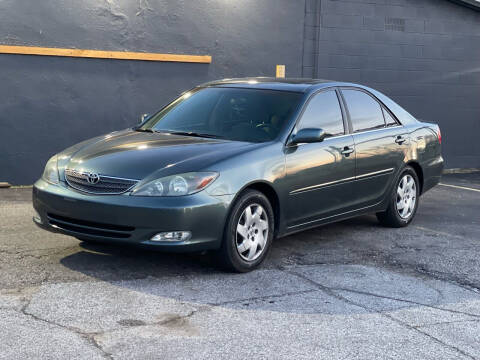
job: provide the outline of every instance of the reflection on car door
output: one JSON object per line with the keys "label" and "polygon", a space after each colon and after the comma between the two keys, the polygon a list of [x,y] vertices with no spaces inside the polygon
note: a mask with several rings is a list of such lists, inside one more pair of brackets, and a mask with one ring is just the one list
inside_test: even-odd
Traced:
{"label": "reflection on car door", "polygon": [[352,127],[356,153],[356,179],[355,196],[358,202],[356,207],[372,206],[382,200],[398,169],[402,166],[407,149],[408,137],[403,127],[398,124],[390,112],[369,94],[358,89],[341,89]]}
{"label": "reflection on car door", "polygon": [[307,104],[295,131],[304,128],[322,128],[329,136],[323,142],[295,145],[286,148],[286,177],[288,192],[287,210],[286,219],[288,228],[292,229],[316,222],[324,218],[343,211],[347,211],[351,208],[354,188],[355,157],[353,137],[345,133],[344,120],[337,93],[334,89],[320,92],[313,96]]}

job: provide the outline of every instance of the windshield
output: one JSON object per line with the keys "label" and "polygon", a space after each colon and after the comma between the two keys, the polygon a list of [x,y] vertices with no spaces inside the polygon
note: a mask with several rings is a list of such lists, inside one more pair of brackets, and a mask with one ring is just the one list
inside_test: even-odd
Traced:
{"label": "windshield", "polygon": [[150,130],[162,132],[179,133],[195,136],[215,137],[232,140],[251,142],[264,142],[274,140],[286,124],[296,108],[302,95],[301,93],[257,89],[250,89],[213,87],[198,89],[186,93],[168,105],[138,129],[143,130]]}

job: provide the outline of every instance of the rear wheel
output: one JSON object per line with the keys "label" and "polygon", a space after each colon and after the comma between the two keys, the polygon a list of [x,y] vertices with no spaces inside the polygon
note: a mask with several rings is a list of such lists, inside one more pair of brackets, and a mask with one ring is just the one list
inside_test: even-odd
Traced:
{"label": "rear wheel", "polygon": [[419,182],[418,177],[414,169],[408,166],[401,173],[391,194],[387,210],[384,212],[377,213],[377,217],[381,224],[390,227],[403,227],[408,225],[413,219],[416,213],[418,207],[419,189]]}
{"label": "rear wheel", "polygon": [[218,253],[219,260],[223,266],[229,270],[237,272],[247,272],[252,270],[261,264],[267,255],[270,246],[273,239],[274,227],[274,217],[271,205],[266,196],[259,192],[254,190],[248,190],[236,201],[228,219],[221,248]]}

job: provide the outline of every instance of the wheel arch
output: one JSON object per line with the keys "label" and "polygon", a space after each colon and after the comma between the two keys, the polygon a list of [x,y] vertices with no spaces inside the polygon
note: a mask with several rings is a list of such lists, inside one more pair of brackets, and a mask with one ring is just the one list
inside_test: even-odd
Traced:
{"label": "wheel arch", "polygon": [[408,162],[407,161],[406,166],[412,167],[416,173],[419,180],[420,185],[420,189],[419,193],[422,194],[423,190],[424,182],[424,175],[423,170],[420,164],[417,162],[413,160],[412,160]]}
{"label": "wheel arch", "polygon": [[250,190],[255,190],[260,192],[267,197],[273,209],[274,215],[274,233],[275,237],[279,232],[280,226],[280,214],[281,216],[280,207],[280,199],[277,192],[271,183],[264,181],[254,181],[248,184],[247,184],[241,189],[237,193],[231,203],[234,204],[237,200],[245,191]]}

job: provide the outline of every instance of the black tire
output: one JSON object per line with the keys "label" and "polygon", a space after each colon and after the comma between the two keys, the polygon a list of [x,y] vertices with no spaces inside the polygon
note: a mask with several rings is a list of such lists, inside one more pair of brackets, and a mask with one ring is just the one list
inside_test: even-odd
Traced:
{"label": "black tire", "polygon": [[[271,204],[265,195],[258,191],[252,190],[247,190],[238,198],[232,208],[226,222],[222,244],[217,253],[217,257],[218,261],[222,267],[229,271],[238,272],[248,272],[258,267],[263,262],[267,255],[274,237],[274,213]],[[237,249],[237,228],[240,218],[248,206],[260,205],[263,209],[265,213],[265,219],[268,219],[268,230],[265,243],[262,251],[256,259],[248,261],[243,258]]]}
{"label": "black tire", "polygon": [[[410,166],[406,166],[400,174],[389,196],[389,201],[387,210],[376,214],[377,218],[382,225],[388,227],[398,228],[407,226],[414,218],[418,208],[420,191],[420,186],[418,177],[414,169]],[[415,192],[416,200],[413,208],[411,212],[408,217],[401,217],[397,208],[397,190],[399,186],[400,182],[406,175],[410,175],[413,179],[415,183]]]}

